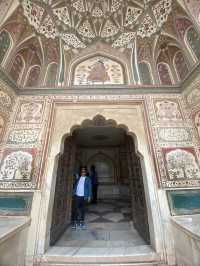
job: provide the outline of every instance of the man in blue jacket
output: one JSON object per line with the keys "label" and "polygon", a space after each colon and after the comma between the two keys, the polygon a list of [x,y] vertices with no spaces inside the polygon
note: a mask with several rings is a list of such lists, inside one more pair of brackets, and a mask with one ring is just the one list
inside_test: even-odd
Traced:
{"label": "man in blue jacket", "polygon": [[80,176],[75,182],[73,190],[74,204],[74,212],[72,224],[72,229],[76,229],[78,225],[81,229],[85,229],[86,228],[85,223],[85,201],[90,202],[92,194],[92,187],[90,178],[87,175],[86,169],[84,168],[82,168],[80,174]]}

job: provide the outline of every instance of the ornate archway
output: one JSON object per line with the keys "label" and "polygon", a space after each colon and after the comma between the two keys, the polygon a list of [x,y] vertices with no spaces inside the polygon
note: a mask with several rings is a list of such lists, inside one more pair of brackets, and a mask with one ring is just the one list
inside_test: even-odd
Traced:
{"label": "ornate archway", "polygon": [[137,102],[133,104],[123,104],[123,110],[120,114],[113,111],[119,107],[113,104],[102,104],[99,106],[95,105],[88,107],[88,105],[79,105],[78,109],[76,104],[67,106],[61,103],[55,104],[52,115],[52,122],[50,130],[50,138],[48,144],[48,155],[46,160],[45,173],[46,179],[44,180],[44,184],[41,196],[41,209],[42,217],[39,228],[38,227],[39,232],[35,241],[39,244],[36,252],[39,254],[44,254],[49,247],[52,221],[52,217],[55,193],[57,172],[59,157],[64,151],[64,145],[66,138],[73,135],[75,129],[90,128],[95,125],[102,129],[105,124],[111,128],[120,129],[124,130],[126,133],[134,143],[134,149],[141,162],[141,172],[142,172],[147,209],[151,245],[157,253],[164,254],[163,243],[163,226],[161,222],[160,205],[159,201],[157,199],[157,184],[151,156],[149,152],[148,133],[144,116],[143,107],[142,102]]}
{"label": "ornate archway", "polygon": [[[147,243],[150,243],[149,227],[146,201],[143,180],[143,174],[139,155],[137,153],[134,142],[133,134],[129,133],[127,127],[123,125],[119,125],[113,120],[106,120],[102,115],[97,115],[91,120],[84,120],[81,125],[75,126],[71,128],[71,135],[65,138],[63,153],[59,155],[58,165],[57,169],[54,202],[52,217],[52,222],[50,232],[50,241],[52,245],[56,242],[63,233],[64,230],[70,225],[73,182],[73,177],[75,166],[75,162],[77,158],[78,144],[80,137],[79,131],[87,128],[87,134],[90,129],[95,129],[95,133],[99,131],[103,132],[114,129],[121,133],[120,129],[123,131],[124,137],[123,143],[119,144],[118,151],[118,158],[113,160],[117,160],[116,164],[119,164],[118,169],[120,179],[120,168],[123,173],[123,163],[126,163],[126,180],[123,181],[129,186],[130,191],[131,209],[132,222],[137,230]],[[98,170],[104,184],[115,184],[114,175],[113,177],[115,169],[112,160],[103,153],[99,152],[88,161],[88,163],[95,163],[99,168]],[[124,182],[118,179],[118,185]],[[112,194],[108,197],[115,197],[117,196]],[[87,138],[85,141],[82,142],[87,142]],[[113,179],[114,180],[108,180],[106,179]],[[104,196],[108,196],[105,193]],[[111,133],[115,134],[114,131]]]}

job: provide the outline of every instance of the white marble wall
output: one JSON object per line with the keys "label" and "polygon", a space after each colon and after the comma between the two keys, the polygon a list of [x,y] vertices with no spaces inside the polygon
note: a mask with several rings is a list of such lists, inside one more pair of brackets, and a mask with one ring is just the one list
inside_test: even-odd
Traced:
{"label": "white marble wall", "polygon": [[172,221],[173,229],[175,244],[175,250],[177,262],[177,266],[199,266],[200,264],[200,215],[195,215],[191,216],[179,217],[173,219]]}
{"label": "white marble wall", "polygon": [[30,219],[26,218],[2,217],[0,217],[0,265],[3,266],[24,266],[25,264],[26,249],[27,243],[27,233],[28,227],[30,224]]}

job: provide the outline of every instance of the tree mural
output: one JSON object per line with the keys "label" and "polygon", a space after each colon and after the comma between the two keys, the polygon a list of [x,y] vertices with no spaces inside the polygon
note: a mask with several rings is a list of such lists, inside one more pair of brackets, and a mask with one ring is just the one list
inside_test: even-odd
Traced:
{"label": "tree mural", "polygon": [[18,151],[10,154],[5,158],[0,171],[0,180],[30,180],[31,178],[32,167],[32,163],[33,159],[31,154],[30,154],[26,152]]}
{"label": "tree mural", "polygon": [[179,149],[177,149],[170,152],[166,155],[167,167],[168,172],[170,180],[179,179],[199,179],[200,177],[200,170],[195,158],[195,156],[190,152],[185,150]]}

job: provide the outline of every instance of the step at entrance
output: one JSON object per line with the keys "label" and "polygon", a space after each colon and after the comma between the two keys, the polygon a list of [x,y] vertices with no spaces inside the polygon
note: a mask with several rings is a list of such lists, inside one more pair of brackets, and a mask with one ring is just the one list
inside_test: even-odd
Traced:
{"label": "step at entrance", "polygon": [[67,266],[74,265],[80,266],[86,265],[91,266],[95,265],[102,266],[107,265],[105,266],[112,265],[121,265],[119,266],[126,265],[130,266],[133,265],[147,266],[149,265],[158,266],[160,262],[160,258],[152,249],[152,248],[146,245],[142,245],[144,246],[130,247],[85,247],[53,247],[49,249],[47,253],[43,256],[41,261],[43,266],[50,265],[63,265]]}

